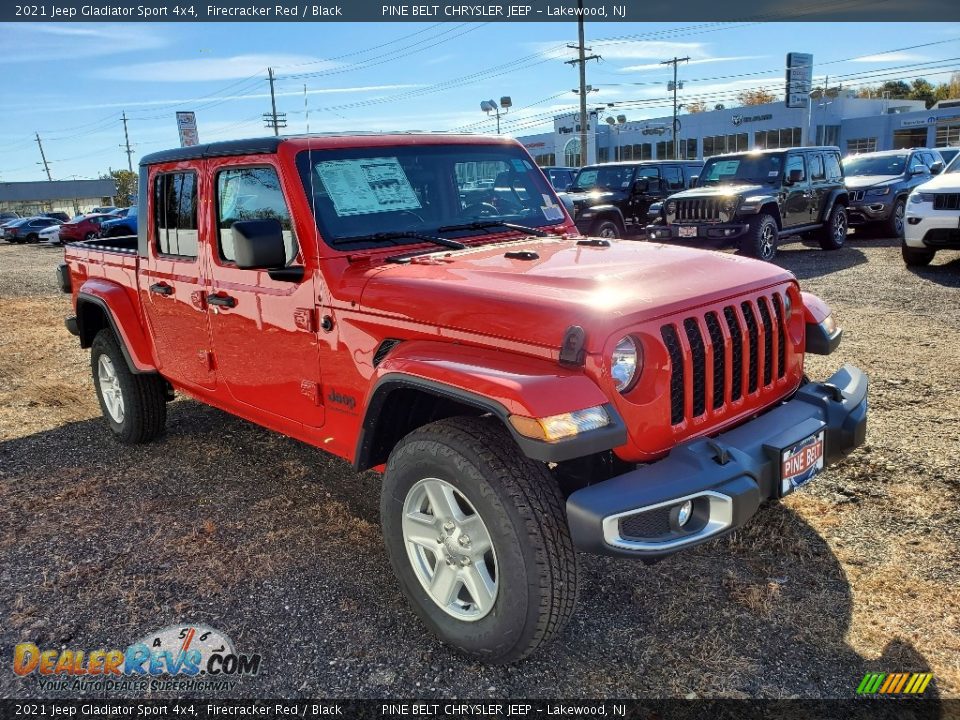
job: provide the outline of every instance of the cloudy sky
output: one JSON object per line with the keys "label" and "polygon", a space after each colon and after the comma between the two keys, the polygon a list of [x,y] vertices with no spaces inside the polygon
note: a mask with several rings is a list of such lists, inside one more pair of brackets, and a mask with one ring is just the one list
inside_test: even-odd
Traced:
{"label": "cloudy sky", "polygon": [[[0,24],[0,74],[3,78],[0,120],[0,182],[44,179],[34,132],[40,134],[54,179],[95,176],[109,168],[126,167],[121,112],[127,115],[135,156],[178,145],[174,112],[193,109],[197,113],[201,142],[264,135],[262,114],[270,109],[267,67],[275,68],[278,110],[287,112],[288,132],[397,129],[493,131],[496,124],[479,110],[480,100],[510,95],[515,105],[502,122],[503,132],[521,136],[549,129],[551,115],[576,109],[576,69],[563,62],[572,56],[566,45],[577,40],[573,22],[552,23],[180,24]],[[671,110],[665,84],[671,72],[659,62],[676,55],[692,58],[679,72],[686,85],[680,98],[732,105],[739,90],[762,87],[781,92],[785,51],[814,53],[815,76],[852,87],[923,76],[936,84],[960,68],[960,24],[919,24],[587,23],[587,44],[603,59],[588,66],[591,108],[611,103],[631,120],[665,115]]]}

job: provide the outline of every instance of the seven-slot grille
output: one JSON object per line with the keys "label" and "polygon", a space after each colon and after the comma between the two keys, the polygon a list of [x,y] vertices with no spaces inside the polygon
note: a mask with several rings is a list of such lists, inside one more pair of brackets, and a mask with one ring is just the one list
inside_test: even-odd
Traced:
{"label": "seven-slot grille", "polygon": [[960,209],[960,194],[956,193],[934,193],[933,209],[938,210],[956,210]]}
{"label": "seven-slot grille", "polygon": [[[725,306],[722,311],[709,311],[702,315],[689,317],[663,325],[660,332],[670,359],[671,424],[679,425],[689,418],[702,416],[709,410],[715,412],[722,409],[726,404],[741,401],[746,394],[756,393],[786,376],[786,324],[783,295],[779,292]],[[684,355],[689,352],[689,373]]]}
{"label": "seven-slot grille", "polygon": [[716,222],[720,222],[720,203],[719,199],[709,198],[703,198],[699,199],[685,199],[677,201],[675,220],[679,222],[695,221]]}

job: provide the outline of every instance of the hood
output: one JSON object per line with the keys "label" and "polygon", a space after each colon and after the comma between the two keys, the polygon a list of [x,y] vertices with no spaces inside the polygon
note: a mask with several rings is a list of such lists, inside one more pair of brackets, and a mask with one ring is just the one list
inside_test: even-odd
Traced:
{"label": "hood", "polygon": [[937,191],[960,192],[960,172],[953,172],[949,173],[943,173],[920,185],[914,189],[925,191]]}
{"label": "hood", "polygon": [[766,186],[755,184],[722,184],[718,185],[693,188],[671,195],[670,199],[702,198],[707,197],[724,197],[734,195],[768,194],[776,192],[777,188],[773,186]]}
{"label": "hood", "polygon": [[845,184],[848,189],[861,189],[877,185],[895,182],[902,179],[902,176],[896,175],[864,175],[862,176],[846,176],[844,180]]}
{"label": "hood", "polygon": [[[366,311],[403,320],[433,322],[440,332],[460,330],[538,345],[558,347],[568,326],[580,324],[586,331],[588,352],[599,352],[610,334],[640,323],[792,279],[792,274],[775,265],[729,254],[634,241],[613,241],[609,247],[577,245],[576,240],[545,238],[483,246],[475,249],[428,254],[405,264],[380,265],[370,276],[361,294],[361,306]],[[529,260],[505,257],[505,252],[531,251],[539,257]]]}
{"label": "hood", "polygon": [[597,204],[617,198],[623,195],[623,191],[613,190],[590,190],[581,192],[570,192],[560,193],[570,202],[576,204],[586,203]]}

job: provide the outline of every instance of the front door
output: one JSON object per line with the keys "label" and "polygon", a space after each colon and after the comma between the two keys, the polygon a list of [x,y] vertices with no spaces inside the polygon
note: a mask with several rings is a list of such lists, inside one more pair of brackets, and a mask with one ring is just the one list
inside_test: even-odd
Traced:
{"label": "front door", "polygon": [[154,342],[160,372],[170,381],[192,387],[211,389],[215,387],[207,314],[204,307],[205,277],[198,246],[198,211],[197,194],[198,176],[194,170],[157,171],[151,178],[148,218],[149,252],[141,267],[139,285],[142,303]]}
{"label": "front door", "polygon": [[785,228],[809,223],[811,192],[809,178],[802,153],[792,153],[787,156],[785,167],[783,188],[784,196],[782,208],[782,221]]}
{"label": "front door", "polygon": [[[320,381],[317,304],[313,281],[318,258],[305,256],[299,246],[277,168],[273,164],[273,155],[260,158],[210,160],[213,206],[213,216],[210,220],[214,228],[209,245],[210,293],[207,299],[218,376],[236,402],[276,416],[313,427],[322,426],[324,418]],[[287,265],[305,267],[302,282],[292,282],[272,279],[267,270],[237,268],[231,228],[236,221],[275,218],[281,222],[285,239]]]}

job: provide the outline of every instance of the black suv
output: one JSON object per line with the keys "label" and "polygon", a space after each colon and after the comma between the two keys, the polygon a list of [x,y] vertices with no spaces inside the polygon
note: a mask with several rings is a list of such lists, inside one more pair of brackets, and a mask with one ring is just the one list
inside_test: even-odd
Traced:
{"label": "black suv", "polygon": [[945,164],[938,151],[923,148],[915,148],[868,153],[849,156],[842,160],[849,198],[848,217],[851,226],[876,226],[886,235],[892,237],[902,237],[907,198],[913,189],[943,171]]}
{"label": "black suv", "polygon": [[714,156],[706,160],[695,188],[671,196],[663,203],[661,224],[653,224],[647,227],[649,239],[738,247],[742,254],[770,261],[776,254],[779,240],[788,236],[813,234],[817,237],[823,249],[834,250],[844,245],[848,227],[846,208],[848,201],[839,149],[835,147],[806,147],[756,151]]}
{"label": "black suv", "polygon": [[671,194],[689,187],[700,171],[703,162],[693,160],[685,161],[652,161],[620,162],[582,167],[567,192],[559,195],[582,234],[610,238],[623,237],[645,231],[650,205],[661,201]]}

